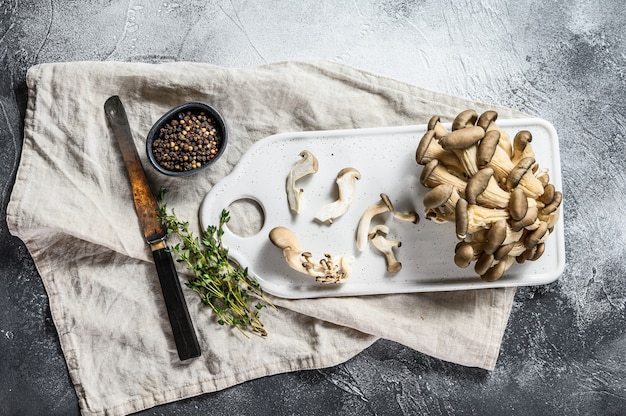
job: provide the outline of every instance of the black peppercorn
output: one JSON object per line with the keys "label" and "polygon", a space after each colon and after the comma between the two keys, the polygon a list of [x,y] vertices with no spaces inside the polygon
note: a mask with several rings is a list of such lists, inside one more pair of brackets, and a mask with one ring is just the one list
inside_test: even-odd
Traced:
{"label": "black peppercorn", "polygon": [[167,170],[180,172],[195,169],[200,167],[215,157],[218,152],[222,142],[222,138],[219,133],[219,126],[215,120],[204,112],[194,113],[188,111],[179,113],[159,131],[159,135],[152,144],[152,152],[157,163]]}

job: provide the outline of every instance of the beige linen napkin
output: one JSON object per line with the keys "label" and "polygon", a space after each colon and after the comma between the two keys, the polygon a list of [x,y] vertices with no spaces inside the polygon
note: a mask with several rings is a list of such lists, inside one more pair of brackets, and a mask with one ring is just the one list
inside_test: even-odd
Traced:
{"label": "beige linen napkin", "polygon": [[[153,189],[168,188],[168,204],[197,229],[199,204],[212,185],[229,173],[242,155],[255,141],[276,133],[290,131],[408,125],[425,123],[433,113],[449,119],[467,107],[481,111],[495,107],[429,91],[335,63],[278,63],[251,69],[234,69],[194,63],[145,64],[85,62],[38,65],[30,69],[27,76],[29,91],[22,156],[6,219],[12,233],[24,240],[42,277],[49,299],[51,311],[83,415],[120,415],[223,388],[255,378],[278,373],[332,366],[346,361],[382,337],[450,362],[490,369],[494,368],[515,289],[301,300],[273,299],[279,310],[264,309],[262,317],[270,336],[245,338],[235,330],[217,326],[211,311],[186,287],[184,291],[204,355],[186,362],[178,361],[151,256],[141,236],[120,152],[104,118],[103,104],[110,95],[119,95],[125,104],[137,146],[146,166],[144,139],[152,124],[170,107],[188,100],[206,101],[219,109],[229,124],[230,140],[226,153],[210,171],[185,179],[168,178],[147,169]],[[502,118],[525,116],[506,108],[495,108]]]}

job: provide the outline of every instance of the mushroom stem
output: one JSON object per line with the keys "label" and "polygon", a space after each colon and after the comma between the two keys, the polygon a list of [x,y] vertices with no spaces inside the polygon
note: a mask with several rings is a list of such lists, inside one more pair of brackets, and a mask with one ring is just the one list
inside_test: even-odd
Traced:
{"label": "mushroom stem", "polygon": [[393,212],[394,208],[389,198],[386,194],[382,193],[380,195],[380,200],[367,208],[360,218],[357,229],[356,244],[358,251],[363,251],[366,245],[371,222],[374,216],[387,212]]}
{"label": "mushroom stem", "polygon": [[443,149],[437,140],[435,140],[435,130],[428,130],[421,139],[417,149],[416,150],[416,162],[421,165],[425,165],[432,160],[437,159],[450,170],[459,176],[463,176],[463,168],[459,163],[457,156],[452,151]]}
{"label": "mushroom stem", "polygon": [[336,182],[338,189],[338,199],[335,201],[322,207],[318,212],[315,217],[318,221],[323,222],[327,221],[332,224],[334,220],[344,214],[351,205],[354,197],[355,189],[355,182],[361,178],[360,172],[356,169],[351,167],[342,169],[337,175]]}
{"label": "mushroom stem", "polygon": [[420,175],[420,180],[423,185],[429,188],[433,188],[439,185],[444,184],[453,186],[462,196],[465,193],[466,181],[452,174],[435,159],[427,163],[424,167]]}
{"label": "mushroom stem", "polygon": [[314,155],[309,150],[303,150],[299,155],[302,159],[293,165],[288,175],[286,183],[286,188],[288,203],[291,210],[297,213],[300,213],[302,207],[303,197],[303,189],[297,189],[296,182],[300,179],[306,176],[318,172],[318,162]]}

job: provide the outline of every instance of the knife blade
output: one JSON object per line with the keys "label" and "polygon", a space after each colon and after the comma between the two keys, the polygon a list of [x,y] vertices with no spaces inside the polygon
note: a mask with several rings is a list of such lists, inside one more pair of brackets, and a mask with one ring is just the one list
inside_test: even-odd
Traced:
{"label": "knife blade", "polygon": [[167,233],[157,214],[158,205],[147,179],[134,142],[124,106],[118,96],[111,96],[104,104],[105,113],[122,154],[126,167],[131,186],[135,207],[144,237],[152,253],[178,354],[181,361],[200,356],[201,352],[194,327],[188,310],[171,254],[165,240]]}

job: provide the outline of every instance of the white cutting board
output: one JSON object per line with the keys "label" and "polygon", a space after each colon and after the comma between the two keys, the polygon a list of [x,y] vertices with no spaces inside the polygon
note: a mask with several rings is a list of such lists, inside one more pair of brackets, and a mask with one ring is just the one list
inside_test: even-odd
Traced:
{"label": "white cutting board", "polygon": [[[200,220],[203,228],[218,224],[221,211],[235,201],[248,198],[258,202],[265,218],[262,228],[254,236],[240,237],[226,228],[223,241],[233,259],[248,269],[267,293],[286,298],[303,298],[478,289],[498,287],[539,285],[551,283],[562,274],[565,264],[565,249],[563,227],[563,210],[553,233],[549,237],[544,255],[537,261],[513,265],[501,279],[495,282],[484,282],[473,272],[473,265],[463,270],[453,263],[454,249],[457,242],[454,223],[436,224],[424,218],[423,197],[428,190],[418,182],[422,166],[415,163],[415,151],[426,129],[425,124],[401,127],[284,133],[268,137],[254,144],[242,157],[232,172],[209,191],[200,207]],[[303,250],[312,252],[314,260],[326,254],[354,256],[351,277],[341,284],[321,284],[309,276],[294,271],[287,266],[281,250],[273,245],[268,238],[269,231],[276,226],[285,226],[295,233]],[[391,229],[387,237],[400,240],[403,245],[395,251],[403,267],[397,274],[387,273],[384,257],[370,244],[360,253],[355,246],[357,224],[364,210],[379,199],[380,192],[388,195],[397,211],[416,210],[422,219],[418,225],[400,221],[387,214],[379,218]],[[552,125],[541,119],[498,120],[498,124],[513,137],[518,130],[529,130],[533,136],[532,144],[539,167],[549,169],[550,181],[558,190],[562,190],[558,137]],[[354,167],[360,171],[361,179],[356,182],[355,199],[348,211],[331,225],[318,223],[314,218],[319,208],[337,199],[336,173],[344,167]],[[288,173],[302,150],[310,150],[319,160],[319,172],[297,182],[298,187],[304,189],[304,206],[300,214],[293,214],[288,207],[285,185]]]}

